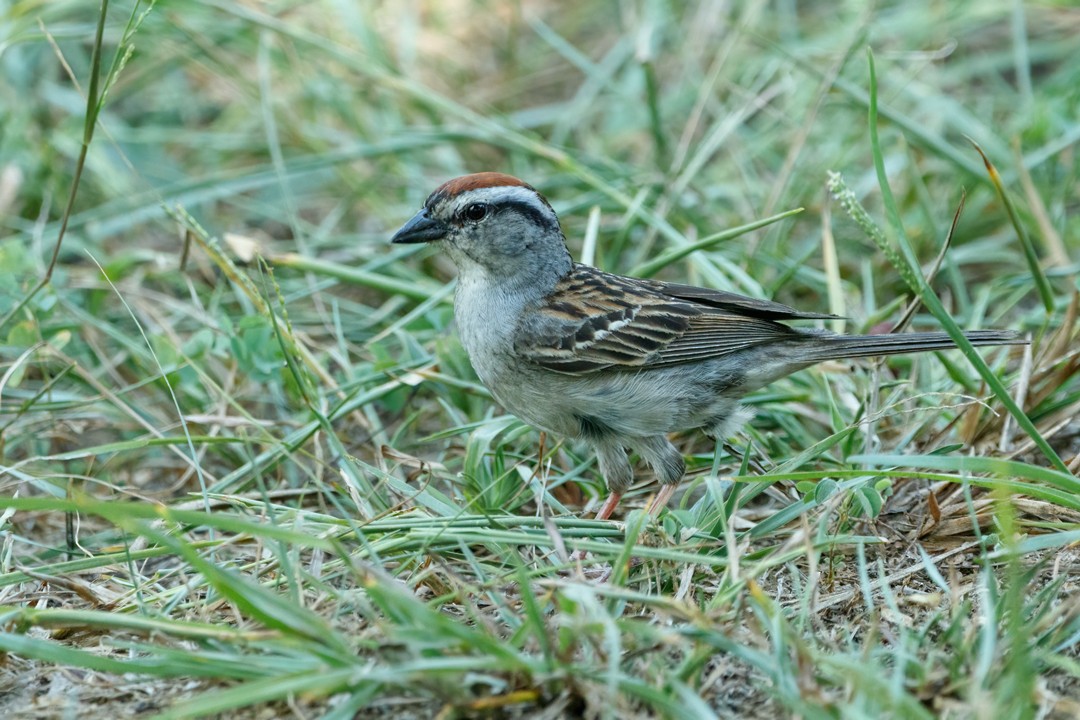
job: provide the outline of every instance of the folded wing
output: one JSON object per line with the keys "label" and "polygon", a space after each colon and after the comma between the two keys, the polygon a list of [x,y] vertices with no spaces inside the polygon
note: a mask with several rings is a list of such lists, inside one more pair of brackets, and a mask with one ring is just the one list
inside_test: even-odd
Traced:
{"label": "folded wing", "polygon": [[762,344],[801,337],[801,333],[774,320],[831,317],[797,311],[780,304],[688,286],[636,280],[608,274],[587,266],[580,265],[552,291],[544,306],[528,316],[519,329],[515,349],[522,358],[554,371],[571,374],[584,374],[604,369],[631,370],[666,366],[712,358]]}

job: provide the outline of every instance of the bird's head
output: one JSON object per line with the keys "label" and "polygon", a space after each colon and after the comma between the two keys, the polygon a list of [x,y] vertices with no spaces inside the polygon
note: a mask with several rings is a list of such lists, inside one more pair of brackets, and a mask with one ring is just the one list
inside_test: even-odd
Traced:
{"label": "bird's head", "polygon": [[531,186],[513,176],[492,172],[484,172],[455,178],[443,184],[428,197],[422,209],[392,236],[392,243],[438,243],[444,248],[463,276],[467,278],[483,275],[488,282],[520,282],[541,284],[553,276],[556,280],[570,271],[572,263],[556,213],[544,197]]}

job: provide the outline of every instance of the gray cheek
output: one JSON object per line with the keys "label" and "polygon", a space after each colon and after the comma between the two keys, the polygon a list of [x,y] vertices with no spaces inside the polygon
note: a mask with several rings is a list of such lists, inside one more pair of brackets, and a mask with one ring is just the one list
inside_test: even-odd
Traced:
{"label": "gray cheek", "polygon": [[522,233],[516,229],[512,229],[503,237],[496,237],[491,239],[489,245],[495,252],[504,257],[506,261],[513,261],[526,256],[534,252],[534,248],[530,242],[522,237]]}
{"label": "gray cheek", "polygon": [[479,250],[475,242],[462,234],[458,233],[448,237],[445,241],[445,250],[451,259],[458,267],[460,272],[467,273],[474,269],[479,268],[487,269],[489,265],[490,255]]}

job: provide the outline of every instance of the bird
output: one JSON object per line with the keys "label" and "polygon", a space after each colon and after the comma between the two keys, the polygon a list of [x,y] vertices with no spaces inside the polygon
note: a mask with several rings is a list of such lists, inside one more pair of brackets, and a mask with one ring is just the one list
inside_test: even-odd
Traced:
{"label": "bird", "polygon": [[[685,472],[684,458],[668,437],[673,432],[700,429],[717,440],[728,438],[753,416],[739,401],[748,393],[821,361],[941,350],[956,346],[945,332],[850,335],[787,325],[790,321],[834,319],[832,314],[801,311],[775,302],[707,288],[614,274],[573,261],[557,214],[544,196],[525,181],[500,172],[481,172],[450,179],[432,192],[421,209],[390,238],[393,244],[432,243],[444,250],[459,273],[453,308],[458,334],[476,373],[496,401],[525,423],[556,436],[581,441],[594,451],[608,494],[595,519],[609,519],[634,477],[627,449],[633,451],[652,469],[660,485],[647,509],[654,518],[668,504]],[[999,330],[972,330],[964,335],[975,346],[1022,344],[1016,332]]]}

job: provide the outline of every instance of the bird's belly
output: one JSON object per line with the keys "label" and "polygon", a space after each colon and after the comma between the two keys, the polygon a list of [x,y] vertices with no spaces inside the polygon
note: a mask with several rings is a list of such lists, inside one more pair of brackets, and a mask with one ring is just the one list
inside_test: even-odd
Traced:
{"label": "bird's belly", "polygon": [[726,393],[727,388],[701,372],[689,373],[682,367],[656,370],[602,373],[586,376],[570,376],[539,369],[530,369],[488,378],[481,372],[481,378],[496,398],[506,409],[525,422],[538,428],[562,436],[583,437],[600,428],[622,436],[644,437],[703,426],[711,428],[735,412],[738,406],[737,398]]}

